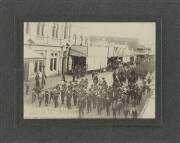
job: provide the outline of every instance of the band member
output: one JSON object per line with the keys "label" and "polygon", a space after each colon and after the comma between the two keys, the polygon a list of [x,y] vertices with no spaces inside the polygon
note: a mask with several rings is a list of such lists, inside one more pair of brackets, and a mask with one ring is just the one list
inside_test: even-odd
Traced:
{"label": "band member", "polygon": [[102,111],[102,98],[100,94],[98,94],[97,99],[97,105],[98,115],[100,115]]}
{"label": "band member", "polygon": [[67,88],[65,83],[63,81],[62,85],[61,96],[61,100],[62,104],[64,104],[64,100]]}
{"label": "band member", "polygon": [[75,81],[73,91],[73,96],[74,106],[78,105],[77,104],[78,92],[78,86],[77,81]]}
{"label": "band member", "polygon": [[111,102],[109,97],[106,97],[106,110],[107,116],[110,116],[110,108]]}
{"label": "band member", "polygon": [[33,88],[32,95],[32,103],[34,103],[36,99],[37,94],[35,90],[35,88]]}
{"label": "band member", "polygon": [[51,101],[51,99],[54,103],[54,93],[51,89],[50,94],[49,104]]}
{"label": "band member", "polygon": [[92,91],[91,93],[92,89],[89,89],[89,94],[87,96],[87,113],[91,112],[91,108],[92,100]]}
{"label": "band member", "polygon": [[72,94],[72,90],[71,92],[68,88],[66,95],[67,93],[66,97],[67,101],[67,108],[70,109],[71,109],[71,102]]}
{"label": "band member", "polygon": [[85,102],[85,97],[81,94],[83,93],[79,92],[78,104],[79,114],[79,118],[83,118],[81,117],[84,116],[84,112]]}
{"label": "band member", "polygon": [[55,109],[58,105],[58,101],[59,93],[56,88],[55,90],[54,88],[54,101]]}
{"label": "band member", "polygon": [[42,90],[39,94],[39,99],[38,97],[39,102],[39,106],[40,108],[44,95],[44,91]]}
{"label": "band member", "polygon": [[45,104],[47,107],[49,98],[49,93],[46,89],[45,94]]}

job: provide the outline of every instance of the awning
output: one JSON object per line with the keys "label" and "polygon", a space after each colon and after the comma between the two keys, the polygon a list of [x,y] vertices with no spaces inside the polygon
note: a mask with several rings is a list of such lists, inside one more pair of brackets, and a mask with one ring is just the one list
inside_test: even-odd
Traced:
{"label": "awning", "polygon": [[74,56],[83,57],[87,57],[87,46],[71,46],[70,51],[70,56]]}
{"label": "awning", "polygon": [[28,60],[26,59],[33,59],[31,60],[36,59],[44,59],[42,55],[34,51],[28,47],[25,46],[24,49],[24,59]]}

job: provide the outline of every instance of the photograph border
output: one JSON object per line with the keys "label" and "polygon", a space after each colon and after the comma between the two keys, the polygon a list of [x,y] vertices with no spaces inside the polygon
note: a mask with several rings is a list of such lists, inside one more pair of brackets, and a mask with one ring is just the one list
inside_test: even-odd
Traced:
{"label": "photograph border", "polygon": [[[162,70],[163,72],[162,61],[162,56],[165,50],[166,49],[162,49],[163,42],[162,37],[163,19],[162,17],[150,18],[145,17],[137,18],[133,18],[105,17],[100,16],[84,17],[77,16],[75,17],[71,17],[69,16],[65,18],[60,16],[59,17],[49,16],[42,16],[39,20],[39,17],[29,16],[25,17],[19,16],[14,17],[15,31],[14,30],[15,36],[15,47],[17,47],[17,67],[18,71],[17,82],[17,98],[15,102],[16,104],[15,113],[15,126],[19,127],[34,126],[46,127],[51,126],[71,127],[76,126],[74,127],[81,126],[157,126],[161,127],[163,123],[162,114],[162,99],[163,101],[162,95],[163,77]],[[24,65],[23,56],[23,50],[24,46],[23,39],[23,22],[155,22],[156,24],[156,79],[155,83],[156,87],[155,104],[155,119],[77,119],[23,119],[23,111],[24,107],[23,100],[24,100],[23,95],[23,73],[23,63]]]}

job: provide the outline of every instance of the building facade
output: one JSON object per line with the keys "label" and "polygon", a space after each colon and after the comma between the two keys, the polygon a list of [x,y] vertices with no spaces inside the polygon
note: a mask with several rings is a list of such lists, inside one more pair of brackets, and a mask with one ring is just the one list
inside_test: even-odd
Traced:
{"label": "building facade", "polygon": [[34,78],[37,72],[41,75],[43,71],[44,73],[45,71],[46,76],[60,75],[62,74],[63,66],[63,55],[67,48],[68,42],[70,39],[70,27],[71,29],[70,23],[62,22],[25,22],[24,25],[24,53],[28,49],[29,49],[39,54],[43,57],[43,60],[33,60],[32,59],[28,66],[28,63],[26,59],[26,65],[27,69],[24,69],[27,73],[29,70],[28,77],[24,78],[30,80]]}

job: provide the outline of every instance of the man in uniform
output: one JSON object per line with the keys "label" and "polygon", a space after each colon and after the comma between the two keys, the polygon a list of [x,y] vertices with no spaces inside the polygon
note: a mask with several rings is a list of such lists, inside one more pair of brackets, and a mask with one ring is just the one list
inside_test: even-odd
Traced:
{"label": "man in uniform", "polygon": [[78,90],[78,85],[77,81],[75,81],[73,91],[73,96],[74,106],[78,105],[77,104]]}
{"label": "man in uniform", "polygon": [[89,91],[88,95],[87,96],[87,113],[91,112],[91,108],[92,100],[92,90],[94,89],[90,88]]}
{"label": "man in uniform", "polygon": [[55,109],[58,105],[58,101],[59,93],[55,87],[54,92],[54,101]]}
{"label": "man in uniform", "polygon": [[98,115],[100,115],[102,111],[102,90],[100,88],[99,91],[97,98],[97,105]]}
{"label": "man in uniform", "polygon": [[34,103],[36,99],[37,94],[35,90],[35,88],[33,88],[32,95],[32,103]]}
{"label": "man in uniform", "polygon": [[62,82],[62,86],[61,95],[61,100],[62,104],[64,104],[64,100],[66,92],[66,87],[67,89],[65,82]]}
{"label": "man in uniform", "polygon": [[111,102],[109,97],[107,95],[106,100],[106,108],[107,116],[110,116],[110,108]]}
{"label": "man in uniform", "polygon": [[86,78],[84,82],[85,88],[86,90],[88,87],[88,79]]}
{"label": "man in uniform", "polygon": [[50,103],[52,99],[54,103],[54,91],[51,90],[50,92],[50,96],[49,103]]}
{"label": "man in uniform", "polygon": [[49,105],[48,104],[49,97],[49,93],[46,89],[45,94],[45,106]]}
{"label": "man in uniform", "polygon": [[80,119],[83,115],[84,117],[84,112],[85,102],[85,98],[82,93],[81,89],[79,92],[78,105],[79,113],[79,117]]}
{"label": "man in uniform", "polygon": [[93,109],[97,108],[96,107],[96,101],[97,91],[94,87],[92,83],[91,87],[92,99],[93,105]]}
{"label": "man in uniform", "polygon": [[72,93],[70,89],[68,89],[67,92],[67,108],[70,109],[71,109],[71,103]]}
{"label": "man in uniform", "polygon": [[41,90],[40,94],[39,92],[39,106],[40,108],[44,95],[44,90]]}

